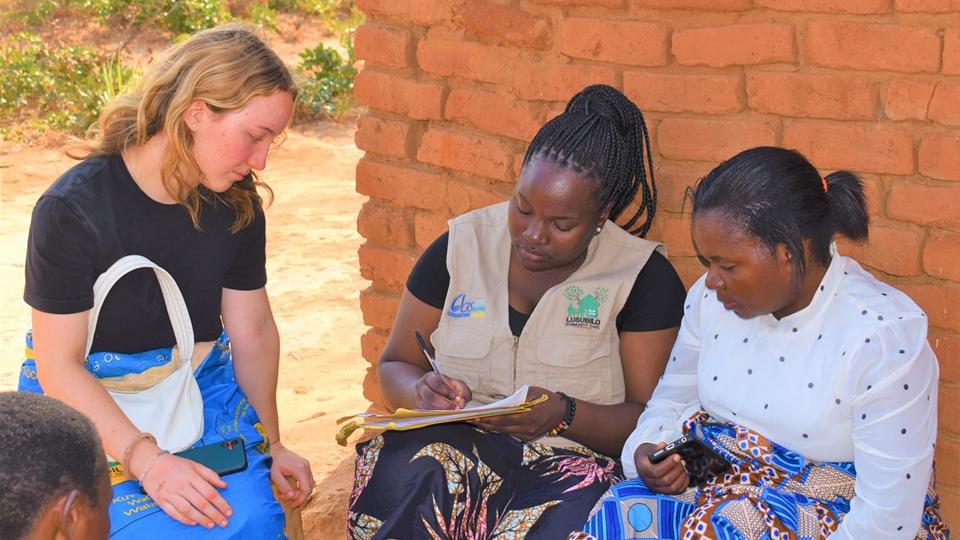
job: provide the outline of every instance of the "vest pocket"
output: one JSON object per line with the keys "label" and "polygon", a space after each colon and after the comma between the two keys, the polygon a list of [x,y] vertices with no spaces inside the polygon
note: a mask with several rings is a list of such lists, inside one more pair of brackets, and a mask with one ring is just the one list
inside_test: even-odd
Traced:
{"label": "vest pocket", "polygon": [[549,390],[564,392],[574,397],[597,403],[606,403],[610,401],[612,390],[610,358],[611,342],[607,337],[586,337],[563,335],[565,336],[545,336],[539,339],[537,345],[537,360],[543,367],[541,377],[547,381]]}
{"label": "vest pocket", "polygon": [[468,332],[463,329],[454,329],[442,324],[430,337],[435,347],[435,353],[438,364],[444,375],[461,380],[470,388],[476,400],[476,394],[488,394],[489,368],[489,354],[492,346],[493,334],[472,329]]}

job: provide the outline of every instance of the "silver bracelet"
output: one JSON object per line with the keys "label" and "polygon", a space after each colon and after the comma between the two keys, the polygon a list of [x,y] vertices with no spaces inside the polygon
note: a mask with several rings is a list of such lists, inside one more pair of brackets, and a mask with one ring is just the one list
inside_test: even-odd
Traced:
{"label": "silver bracelet", "polygon": [[162,449],[157,452],[155,456],[147,465],[144,469],[138,480],[139,485],[142,489],[144,479],[152,466],[159,458],[160,456],[171,453],[167,450],[162,450]]}

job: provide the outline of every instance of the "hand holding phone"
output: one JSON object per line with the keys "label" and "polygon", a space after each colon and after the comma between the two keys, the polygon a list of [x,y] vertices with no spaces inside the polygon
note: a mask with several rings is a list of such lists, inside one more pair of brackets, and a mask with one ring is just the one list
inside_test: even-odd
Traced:
{"label": "hand holding phone", "polygon": [[701,440],[692,436],[684,436],[651,453],[649,457],[651,463],[656,464],[661,462],[669,456],[675,454],[679,454],[685,463],[685,468],[690,479],[690,485],[702,485],[711,477],[722,474],[728,470],[730,464]]}
{"label": "hand holding phone", "polygon": [[214,471],[220,476],[242,471],[247,468],[246,455],[242,439],[237,438],[230,440],[211,444],[178,452],[173,455],[199,463]]}

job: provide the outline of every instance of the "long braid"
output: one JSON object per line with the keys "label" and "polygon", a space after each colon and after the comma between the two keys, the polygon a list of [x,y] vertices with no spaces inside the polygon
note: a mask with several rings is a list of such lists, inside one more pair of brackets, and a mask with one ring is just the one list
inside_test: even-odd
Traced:
{"label": "long braid", "polygon": [[[622,226],[632,234],[644,237],[649,230],[656,212],[657,192],[654,176],[649,133],[641,111],[619,91],[607,85],[594,85],[586,88],[572,98],[563,113],[549,121],[537,134],[527,149],[524,159],[524,166],[534,157],[550,159],[563,167],[571,167],[579,173],[586,173],[600,181],[594,194],[601,208],[610,208],[609,220],[616,220],[635,198],[639,190],[641,194],[639,209]],[[642,219],[639,227],[630,229]]]}

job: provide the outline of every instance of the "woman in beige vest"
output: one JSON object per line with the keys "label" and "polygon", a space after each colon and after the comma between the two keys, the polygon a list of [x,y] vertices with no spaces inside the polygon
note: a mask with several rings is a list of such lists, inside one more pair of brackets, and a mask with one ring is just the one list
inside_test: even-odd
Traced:
{"label": "woman in beige vest", "polygon": [[[563,113],[543,126],[528,148],[512,199],[450,220],[450,229],[425,251],[409,279],[391,335],[380,361],[379,372],[384,397],[391,407],[447,409],[495,401],[528,385],[527,400],[547,394],[547,401],[526,413],[404,432],[389,432],[358,447],[357,478],[348,518],[353,534],[367,538],[458,537],[467,530],[483,538],[509,532],[534,538],[561,538],[581,524],[600,495],[623,474],[616,457],[663,370],[682,315],[684,288],[658,243],[642,239],[654,218],[656,199],[647,131],[640,110],[618,91],[609,86],[591,86],[574,96]],[[430,337],[442,375],[432,371],[417,345],[415,331]],[[640,191],[640,202],[626,218],[622,215]]]}

